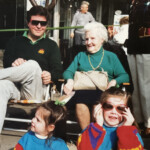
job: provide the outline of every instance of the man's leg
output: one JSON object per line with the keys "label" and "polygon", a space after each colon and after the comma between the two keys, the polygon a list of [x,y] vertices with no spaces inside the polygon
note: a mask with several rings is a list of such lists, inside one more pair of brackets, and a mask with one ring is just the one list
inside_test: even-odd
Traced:
{"label": "man's leg", "polygon": [[79,124],[82,130],[86,128],[90,123],[90,113],[89,109],[87,105],[78,103],[77,105],[76,103],[76,113]]}
{"label": "man's leg", "polygon": [[[25,70],[27,69],[28,71],[27,72],[28,74],[27,75],[29,78],[29,80],[28,80],[24,82],[23,82],[21,90],[21,97],[22,99],[26,98],[27,99],[31,99],[44,100],[45,98],[46,89],[46,85],[43,85],[42,79],[41,77],[42,71],[39,65],[36,61],[30,60],[29,60],[27,65],[25,66]],[[28,66],[29,68],[30,66],[30,70],[28,70]]]}
{"label": "man's leg", "polygon": [[15,86],[13,82],[6,80],[0,80],[0,133],[1,133],[4,121],[5,116],[6,114],[7,104],[9,99],[20,99],[20,93],[19,91]]}
{"label": "man's leg", "polygon": [[41,100],[44,99],[44,91],[46,90],[46,86],[42,83],[41,75],[42,71],[39,65],[36,61],[32,60],[30,60],[17,67],[12,67],[0,70],[0,78],[1,80],[6,79],[15,83],[19,82],[22,86],[21,87],[21,98],[24,99],[37,99]]}
{"label": "man's leg", "polygon": [[137,64],[136,55],[129,55],[127,56],[129,64],[129,65],[131,72],[132,79],[134,87],[134,92],[133,90],[132,98],[133,110],[135,118],[138,124],[139,123],[144,123],[144,118],[142,110],[140,96],[139,85],[137,71],[138,71],[137,68]]}
{"label": "man's leg", "polygon": [[137,59],[137,65],[138,75],[138,79],[140,91],[140,98],[141,102],[142,110],[144,117],[144,122],[146,127],[149,128],[150,128],[150,54],[144,54],[140,55],[136,55]]}

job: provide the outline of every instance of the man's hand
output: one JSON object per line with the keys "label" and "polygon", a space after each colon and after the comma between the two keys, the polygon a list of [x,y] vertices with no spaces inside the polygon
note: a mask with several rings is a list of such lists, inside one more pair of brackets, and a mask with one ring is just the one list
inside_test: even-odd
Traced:
{"label": "man's hand", "polygon": [[74,37],[74,33],[71,33],[70,36],[72,39]]}
{"label": "man's hand", "polygon": [[43,84],[45,84],[45,85],[50,83],[51,79],[51,75],[50,72],[46,71],[43,71],[41,75],[42,81],[43,79]]}
{"label": "man's hand", "polygon": [[22,64],[27,61],[28,60],[26,60],[22,58],[20,58],[16,59],[12,64],[12,67],[18,66]]}

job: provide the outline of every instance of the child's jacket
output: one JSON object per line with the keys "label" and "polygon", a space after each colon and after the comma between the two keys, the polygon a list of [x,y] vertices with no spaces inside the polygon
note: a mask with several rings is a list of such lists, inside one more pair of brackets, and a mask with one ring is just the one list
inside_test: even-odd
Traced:
{"label": "child's jacket", "polygon": [[40,139],[36,137],[34,132],[30,131],[28,132],[20,139],[18,143],[15,147],[14,150],[69,150],[66,144],[62,139],[53,137],[53,135],[47,142],[46,139]]}
{"label": "child's jacket", "polygon": [[135,126],[128,126],[112,127],[108,127],[104,125],[103,126],[103,127],[100,126],[96,123],[91,123],[83,132],[78,139],[77,146],[78,150],[143,150],[143,142],[140,135],[137,130]]}

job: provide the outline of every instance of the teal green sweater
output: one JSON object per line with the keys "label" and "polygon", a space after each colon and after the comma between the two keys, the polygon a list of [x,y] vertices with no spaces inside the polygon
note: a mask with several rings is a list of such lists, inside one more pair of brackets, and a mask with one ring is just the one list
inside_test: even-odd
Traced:
{"label": "teal green sweater", "polygon": [[12,62],[13,62],[18,58],[22,58],[26,60],[30,60],[30,59],[34,60],[38,62],[42,70],[44,70],[50,72],[52,77],[52,81],[56,81],[57,79],[61,78],[62,74],[62,67],[61,62],[60,51],[56,43],[52,40],[48,38],[44,38],[44,37],[40,39],[33,44],[31,40],[26,37],[25,34],[22,36],[18,36],[11,39],[10,40],[7,44],[4,55],[3,63],[5,68],[10,67],[11,67]]}
{"label": "teal green sweater", "polygon": [[[129,82],[129,77],[127,73],[125,71],[117,56],[114,53],[107,51],[104,50],[104,55],[103,60],[100,66],[97,70],[97,71],[101,71],[101,67],[108,73],[109,81],[112,81],[110,80],[115,79],[117,82],[117,84],[120,84],[125,82]],[[85,72],[92,70],[92,68],[89,62],[88,58],[88,54],[90,55],[90,59],[93,66],[94,67],[96,68],[98,65],[101,59],[102,55],[102,47],[99,51],[93,54],[89,54],[88,52],[82,52],[78,53],[78,54],[74,59],[70,66],[67,68],[63,74],[64,79],[73,79],[76,71],[87,71]]]}

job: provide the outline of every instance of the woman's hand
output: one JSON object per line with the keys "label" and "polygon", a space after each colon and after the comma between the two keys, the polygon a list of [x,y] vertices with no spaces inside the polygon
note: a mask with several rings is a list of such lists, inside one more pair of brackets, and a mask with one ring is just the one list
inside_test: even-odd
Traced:
{"label": "woman's hand", "polygon": [[109,89],[111,87],[116,86],[117,83],[116,80],[111,80],[108,84],[107,89]]}
{"label": "woman's hand", "polygon": [[125,113],[124,111],[122,115],[124,119],[123,125],[126,126],[131,126],[133,123],[135,119],[134,118],[130,110],[130,108],[125,108]]}
{"label": "woman's hand", "polygon": [[68,95],[72,92],[73,88],[74,81],[72,80],[74,79],[68,79],[66,84],[64,86],[64,93]]}
{"label": "woman's hand", "polygon": [[99,104],[94,108],[93,116],[95,119],[97,124],[100,124],[98,125],[103,126],[104,119],[103,118],[103,111],[102,106],[103,105]]}

